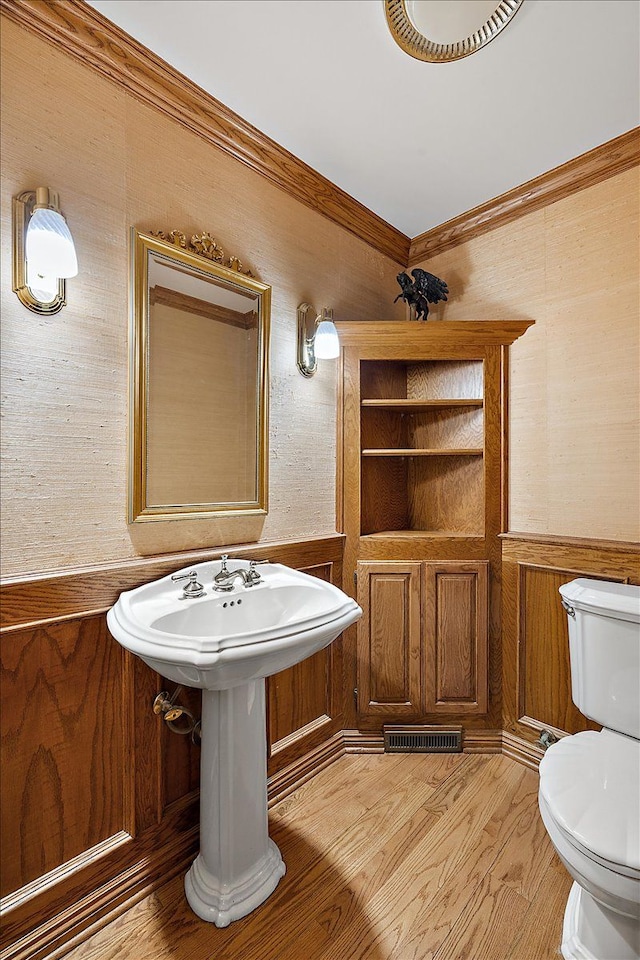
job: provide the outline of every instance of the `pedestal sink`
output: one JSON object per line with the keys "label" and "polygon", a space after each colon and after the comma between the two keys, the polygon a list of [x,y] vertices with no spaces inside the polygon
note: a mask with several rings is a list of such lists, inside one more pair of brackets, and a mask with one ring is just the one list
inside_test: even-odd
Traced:
{"label": "pedestal sink", "polygon": [[[261,564],[259,581],[248,586],[238,578],[224,593],[214,590],[214,575],[220,571],[220,563],[210,562],[191,567],[177,573],[195,571],[206,592],[201,597],[183,597],[183,588],[169,576],[122,594],[107,616],[108,628],[118,642],[163,676],[178,683],[202,689],[200,821],[200,852],[184,880],[187,899],[196,915],[221,927],[250,913],[272,893],[286,869],[276,844],[268,837],[266,756],[265,677],[291,666],[327,646],[363,614],[359,606],[336,586],[278,564]],[[229,571],[250,569],[245,561],[229,561]]]}

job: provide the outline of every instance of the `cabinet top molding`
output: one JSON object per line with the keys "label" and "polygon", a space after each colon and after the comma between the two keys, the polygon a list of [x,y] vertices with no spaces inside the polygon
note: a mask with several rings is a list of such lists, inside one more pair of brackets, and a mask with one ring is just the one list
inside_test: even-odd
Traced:
{"label": "cabinet top molding", "polygon": [[344,321],[336,323],[342,346],[371,344],[379,347],[406,344],[430,346],[445,346],[452,343],[470,345],[509,345],[525,333],[535,320],[472,320],[444,321],[434,320],[425,322],[409,321],[379,320],[381,321]]}

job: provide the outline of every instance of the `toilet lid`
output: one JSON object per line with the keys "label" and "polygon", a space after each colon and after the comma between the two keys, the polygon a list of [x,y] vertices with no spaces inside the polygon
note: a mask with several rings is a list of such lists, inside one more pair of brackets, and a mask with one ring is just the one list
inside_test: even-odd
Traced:
{"label": "toilet lid", "polygon": [[601,733],[590,731],[563,738],[549,748],[540,765],[540,790],[554,819],[570,840],[609,863],[640,871],[640,741],[604,729]]}

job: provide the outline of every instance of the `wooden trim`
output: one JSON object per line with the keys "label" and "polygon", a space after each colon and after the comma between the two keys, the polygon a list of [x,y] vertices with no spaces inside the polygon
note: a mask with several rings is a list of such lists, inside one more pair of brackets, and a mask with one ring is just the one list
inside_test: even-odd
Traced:
{"label": "wooden trim", "polygon": [[540,762],[544,755],[543,749],[530,742],[507,731],[502,731],[502,753],[509,758],[530,768],[537,771]]}
{"label": "wooden trim", "polygon": [[530,728],[538,735],[545,731],[552,733],[558,740],[571,735],[565,731],[548,723],[544,723],[533,718],[523,715],[518,718],[518,723]]}
{"label": "wooden trim", "polygon": [[185,566],[219,558],[222,553],[227,553],[234,559],[267,559],[299,568],[341,562],[344,537],[340,535],[307,539],[224,546],[110,563],[93,567],[84,567],[57,573],[6,579],[0,588],[1,609],[0,622],[3,631],[104,612],[114,603],[121,592],[135,587]]}
{"label": "wooden trim", "polygon": [[640,552],[640,542],[608,540],[593,538],[566,537],[555,535],[511,532],[510,531],[499,535],[501,540],[508,541],[520,541],[527,543],[589,549],[593,550],[637,553]]}
{"label": "wooden trim", "polygon": [[81,0],[58,0],[44,3],[40,0],[0,0],[0,8],[12,21],[49,42],[122,87],[130,94],[186,127],[190,131],[263,176],[295,199],[324,216],[401,265],[406,266],[411,239],[405,235],[235,113]]}
{"label": "wooden trim", "polygon": [[640,126],[629,131],[555,168],[412,239],[409,254],[409,266],[413,266],[445,251],[500,227],[532,212],[625,171],[640,163]]}
{"label": "wooden trim", "polygon": [[[525,333],[528,328],[534,324],[533,320],[470,320],[442,321],[420,324],[409,321],[378,320],[374,321],[344,321],[335,323],[342,347],[356,346],[360,359],[395,359],[394,349],[401,359],[407,348],[407,339],[411,340],[412,361],[417,362],[422,358],[420,350],[429,351],[429,359],[439,359],[440,355],[430,354],[437,347],[443,348],[443,355],[455,359],[467,359],[462,348],[501,345],[509,345]],[[418,331],[420,336],[420,342],[415,338]]]}
{"label": "wooden trim", "polygon": [[384,753],[384,736],[382,731],[362,731],[358,729],[343,729],[342,734],[345,753]]}
{"label": "wooden trim", "polygon": [[270,758],[274,757],[300,742],[303,739],[311,734],[317,734],[320,732],[326,732],[328,727],[334,722],[332,717],[325,714],[313,720],[272,744]]}
{"label": "wooden trim", "polygon": [[45,3],[40,0],[0,0],[0,9],[8,18],[116,83],[145,104],[150,105],[270,181],[298,201],[317,212],[402,266],[411,266],[628,169],[640,163],[640,128],[636,128],[412,239],[386,221],[239,116],[81,0],[57,0]]}
{"label": "wooden trim", "polygon": [[341,757],[345,752],[344,740],[342,731],[338,731],[329,739],[310,750],[303,756],[297,759],[268,779],[268,803],[270,807],[286,797],[322,770]]}
{"label": "wooden trim", "polygon": [[493,754],[502,752],[502,742],[503,732],[500,730],[468,729],[463,729],[463,753],[472,753]]}

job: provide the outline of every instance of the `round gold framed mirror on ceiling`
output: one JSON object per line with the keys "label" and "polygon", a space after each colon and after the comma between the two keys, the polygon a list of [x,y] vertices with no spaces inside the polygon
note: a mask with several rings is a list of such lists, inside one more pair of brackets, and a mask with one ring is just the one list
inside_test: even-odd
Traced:
{"label": "round gold framed mirror on ceiling", "polygon": [[479,50],[493,40],[514,17],[524,0],[502,0],[498,4],[493,0],[384,0],[386,18],[392,35],[400,47],[413,58],[428,62],[446,62],[461,59]]}

